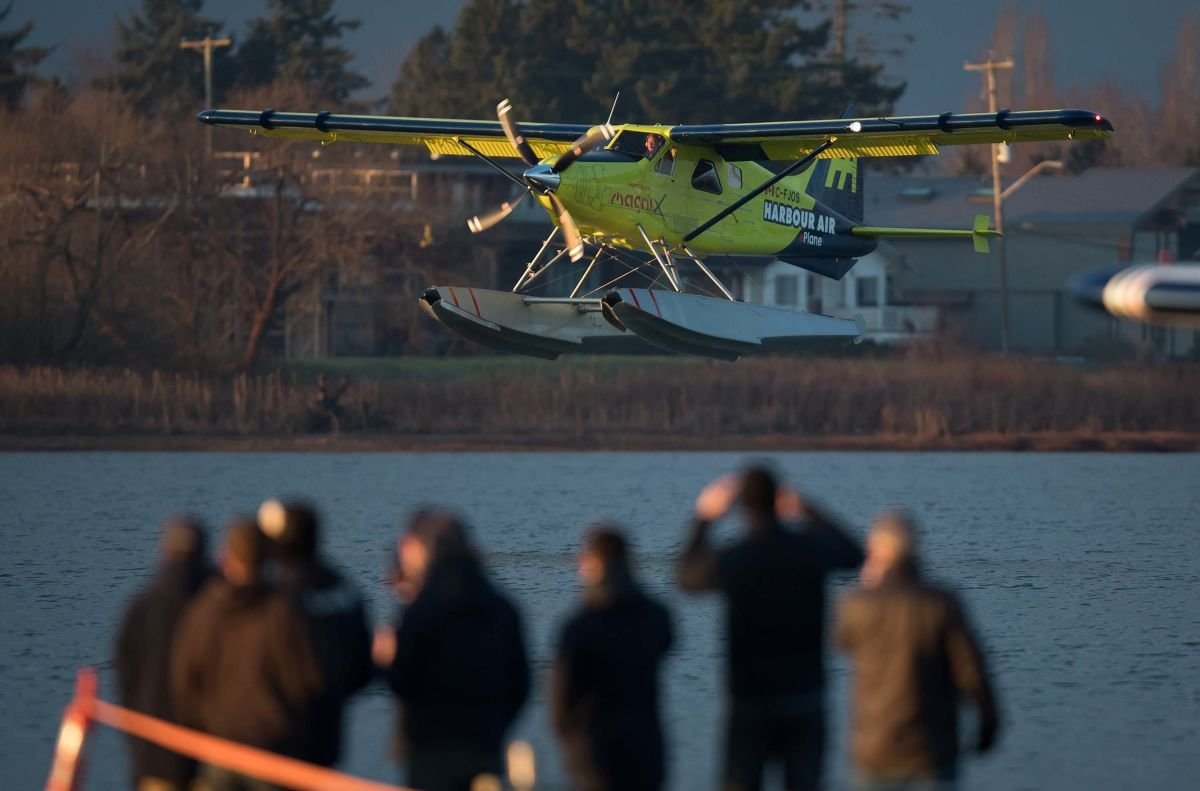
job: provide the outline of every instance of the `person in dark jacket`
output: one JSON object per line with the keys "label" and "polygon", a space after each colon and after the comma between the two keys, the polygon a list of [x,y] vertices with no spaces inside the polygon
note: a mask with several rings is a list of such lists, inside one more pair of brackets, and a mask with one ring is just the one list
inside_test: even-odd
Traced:
{"label": "person in dark jacket", "polygon": [[460,521],[447,513],[426,511],[416,514],[398,545],[404,590],[412,598],[390,640],[377,641],[376,658],[387,665],[386,677],[400,704],[402,749],[407,755],[410,786],[428,791],[467,791],[477,775],[503,775],[503,738],[525,702],[529,692],[529,667],[519,616],[512,604],[492,587]]}
{"label": "person in dark jacket", "polygon": [[853,669],[852,748],[857,783],[862,789],[952,788],[957,776],[959,744],[958,710],[961,699],[972,701],[979,711],[978,751],[985,752],[993,747],[998,729],[997,707],[981,650],[954,595],[921,579],[917,557],[915,535],[911,519],[902,512],[886,512],[873,523],[860,588],[844,596],[839,606],[835,637],[837,645],[849,654]]}
{"label": "person in dark jacket", "polygon": [[619,529],[601,524],[587,535],[579,560],[579,574],[584,585],[583,606],[562,629],[552,675],[552,722],[564,748],[567,768],[580,791],[654,791],[663,785],[665,748],[659,713],[659,669],[673,638],[668,610],[645,595],[634,582],[626,541]]}
{"label": "person in dark jacket", "polygon": [[[265,585],[262,575],[266,542],[254,520],[238,519],[227,530],[220,566],[223,578],[209,583],[188,609],[178,629],[171,664],[172,703],[181,724],[217,736],[293,757],[302,749],[310,723],[305,717],[321,694],[321,679],[303,618],[288,598]],[[270,787],[266,784],[212,765],[201,765],[200,778],[209,791],[254,791]]]}
{"label": "person in dark jacket", "polygon": [[[148,586],[136,596],[124,614],[117,637],[115,666],[121,703],[128,708],[170,722],[176,721],[170,699],[168,678],[170,653],[176,628],[186,607],[208,579],[211,572],[206,552],[206,534],[197,520],[183,516],[170,519],[164,525],[160,542],[161,566]],[[189,787],[196,773],[194,761],[140,739],[130,737],[129,745],[134,787],[140,790],[182,791]]]}
{"label": "person in dark jacket", "polygon": [[[826,578],[835,571],[856,568],[864,558],[859,544],[816,507],[788,490],[780,490],[770,469],[753,466],[738,476],[727,476],[709,485],[698,498],[694,523],[680,562],[679,582],[686,592],[721,591],[727,602],[729,712],[726,730],[724,788],[751,791],[760,789],[765,765],[770,761],[781,761],[788,791],[819,787],[825,746],[824,697],[824,626]],[[720,552],[708,540],[710,526],[729,511],[736,500],[745,516],[745,538]]]}
{"label": "person in dark jacket", "polygon": [[319,520],[314,509],[302,503],[282,503],[271,499],[259,509],[259,524],[265,534],[272,539],[276,561],[275,583],[304,616],[322,681],[322,694],[305,717],[312,724],[298,753],[301,759],[323,766],[333,766],[340,758],[344,710],[347,700],[371,681],[374,671],[371,655],[371,636],[365,605],[356,588],[318,556]]}

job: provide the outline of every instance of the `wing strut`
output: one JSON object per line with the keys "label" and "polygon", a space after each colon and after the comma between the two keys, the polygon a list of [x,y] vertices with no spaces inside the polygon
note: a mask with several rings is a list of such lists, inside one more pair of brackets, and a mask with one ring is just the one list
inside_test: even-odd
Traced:
{"label": "wing strut", "polygon": [[455,137],[454,141],[474,156],[517,185],[528,192],[529,186],[522,179],[509,171],[491,158],[485,155],[460,137]]}
{"label": "wing strut", "polygon": [[790,164],[776,175],[769,179],[689,233],[682,240],[686,244],[743,206],[751,200],[784,178],[810,163],[838,139],[831,136],[803,157]]}

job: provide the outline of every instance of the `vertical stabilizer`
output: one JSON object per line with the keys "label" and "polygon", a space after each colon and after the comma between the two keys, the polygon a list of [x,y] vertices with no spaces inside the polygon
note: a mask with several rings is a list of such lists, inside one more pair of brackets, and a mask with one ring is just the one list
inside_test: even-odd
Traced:
{"label": "vertical stabilizer", "polygon": [[814,167],[808,184],[807,193],[820,203],[856,224],[861,223],[863,219],[864,204],[863,193],[863,171],[858,159],[820,159]]}

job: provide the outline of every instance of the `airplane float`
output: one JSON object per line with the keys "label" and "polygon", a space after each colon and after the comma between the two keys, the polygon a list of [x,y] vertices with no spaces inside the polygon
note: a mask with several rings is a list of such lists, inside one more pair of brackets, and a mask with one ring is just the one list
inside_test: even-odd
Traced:
{"label": "airplane float", "polygon": [[[938,154],[940,146],[1104,138],[1113,131],[1109,121],[1097,113],[1074,109],[704,125],[610,124],[595,126],[542,123],[518,124],[508,99],[498,104],[498,120],[460,120],[254,110],[207,109],[198,114],[199,122],[220,127],[238,127],[260,136],[322,142],[367,142],[425,146],[433,156],[474,156],[511,181],[522,193],[490,213],[467,220],[471,232],[483,232],[508,216],[520,202],[530,196],[550,214],[554,227],[509,292],[462,286],[434,286],[422,295],[422,308],[447,327],[485,346],[551,360],[563,354],[650,345],[669,352],[733,360],[744,355],[861,339],[863,322],[739,301],[704,262],[707,258],[730,255],[771,257],[838,280],[881,239],[930,238],[970,239],[978,253],[988,251],[988,217],[979,215],[971,229],[881,228],[864,223],[864,181],[858,158]],[[564,259],[582,268],[577,284],[566,298],[533,296],[528,288]],[[629,270],[595,290],[583,290],[597,264],[611,259]],[[647,267],[658,274],[648,288],[625,287],[619,280]],[[515,156],[526,165],[517,175],[496,160]],[[685,277],[684,267],[694,267],[694,277]]]}

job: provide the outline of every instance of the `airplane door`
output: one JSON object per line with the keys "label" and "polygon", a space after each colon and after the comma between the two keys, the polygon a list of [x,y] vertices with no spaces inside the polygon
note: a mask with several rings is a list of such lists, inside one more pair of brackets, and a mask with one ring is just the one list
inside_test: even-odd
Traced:
{"label": "airplane door", "polygon": [[[709,149],[681,154],[676,164],[674,177],[677,186],[678,204],[678,225],[674,228],[680,236],[686,235],[726,207],[739,191],[730,184],[731,174],[725,162]],[[698,246],[710,248],[729,242],[730,227],[723,223],[705,232],[703,243]]]}
{"label": "airplane door", "polygon": [[660,158],[653,165],[653,180],[657,183],[661,183],[666,197],[662,202],[663,223],[668,234],[675,237],[675,242],[699,224],[698,211],[691,198],[687,175],[695,164],[695,156],[688,151],[669,143]]}

